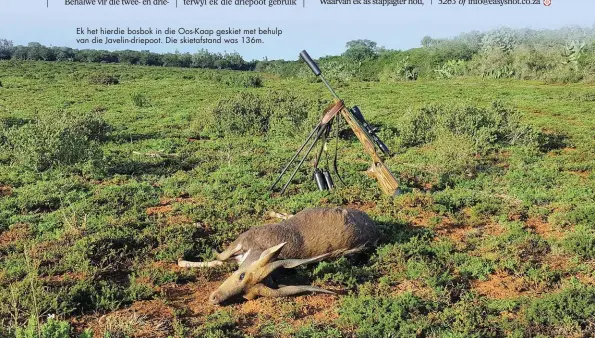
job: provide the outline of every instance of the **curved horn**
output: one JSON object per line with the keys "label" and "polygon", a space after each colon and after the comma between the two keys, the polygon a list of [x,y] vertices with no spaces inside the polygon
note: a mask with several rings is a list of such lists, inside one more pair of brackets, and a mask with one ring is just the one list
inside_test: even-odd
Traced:
{"label": "curved horn", "polygon": [[268,297],[282,297],[294,295],[299,294],[306,292],[317,292],[331,294],[336,294],[335,292],[312,286],[306,285],[290,286],[286,286],[275,289],[270,288],[262,284],[257,284],[248,291],[244,297],[245,298],[250,300],[256,298],[257,296]]}
{"label": "curved horn", "polygon": [[305,259],[290,259],[275,261],[266,265],[259,271],[258,276],[258,281],[263,279],[270,274],[275,270],[281,267],[286,268],[294,268],[300,265],[312,263],[320,261],[332,255],[332,253],[327,253],[322,255],[311,258]]}

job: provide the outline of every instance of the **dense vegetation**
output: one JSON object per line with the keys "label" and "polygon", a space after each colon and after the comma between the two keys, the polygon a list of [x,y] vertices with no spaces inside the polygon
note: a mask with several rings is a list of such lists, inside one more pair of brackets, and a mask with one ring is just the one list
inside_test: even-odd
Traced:
{"label": "dense vegetation", "polygon": [[[306,165],[284,198],[268,192],[269,185],[315,123],[330,100],[322,85],[276,74],[67,62],[26,62],[11,59],[0,64],[0,337],[170,337],[275,337],[398,337],[585,337],[595,335],[595,89],[591,84],[549,85],[535,81],[473,77],[429,80],[422,71],[417,81],[361,82],[355,77],[337,89],[349,105],[358,104],[394,153],[385,160],[401,182],[404,194],[393,199],[382,195],[375,183],[361,173],[370,163],[357,140],[347,130],[340,134],[339,167],[347,184],[332,193],[317,192]],[[302,268],[287,278],[339,291],[339,296],[314,295],[288,299],[259,299],[223,307],[209,306],[207,296],[232,268],[187,270],[176,268],[177,258],[207,259],[246,228],[272,221],[266,217],[269,211],[294,213],[306,207],[346,205],[367,211],[385,232],[380,246],[370,253]],[[426,48],[440,51],[441,44],[425,38]],[[374,47],[368,42],[357,42],[355,48]],[[332,74],[331,59],[321,67]],[[362,61],[362,70],[374,62]]]}
{"label": "dense vegetation", "polygon": [[[566,27],[551,30],[517,29],[501,28],[485,32],[465,33],[450,39],[438,39],[427,36],[422,39],[420,47],[407,50],[388,50],[369,40],[356,40],[347,42],[345,52],[340,56],[325,56],[320,59],[328,77],[336,81],[345,82],[353,80],[390,82],[423,78],[449,79],[464,76],[545,80],[549,82],[595,82],[595,28]],[[0,60],[66,61],[175,67],[264,71],[286,77],[299,77],[314,81],[309,70],[301,61],[261,60],[246,61],[237,53],[213,53],[203,49],[195,53],[169,53],[161,54],[144,51],[125,50],[119,51],[91,50],[79,50],[66,47],[47,47],[34,42],[24,46],[14,46],[10,40],[0,39]]]}

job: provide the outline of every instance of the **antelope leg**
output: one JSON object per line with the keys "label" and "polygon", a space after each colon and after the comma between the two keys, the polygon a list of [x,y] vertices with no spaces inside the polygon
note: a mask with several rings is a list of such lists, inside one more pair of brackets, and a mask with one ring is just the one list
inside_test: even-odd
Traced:
{"label": "antelope leg", "polygon": [[210,268],[222,265],[225,262],[216,260],[212,261],[204,262],[194,262],[182,260],[178,260],[178,266],[186,268],[204,267],[209,268]]}

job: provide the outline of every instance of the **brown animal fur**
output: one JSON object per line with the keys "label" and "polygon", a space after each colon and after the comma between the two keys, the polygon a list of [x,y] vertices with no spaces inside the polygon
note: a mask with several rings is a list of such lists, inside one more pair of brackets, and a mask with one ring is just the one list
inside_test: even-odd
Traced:
{"label": "brown animal fur", "polygon": [[[359,210],[344,208],[314,208],[303,210],[292,217],[279,223],[255,227],[243,233],[233,242],[229,245],[227,250],[232,250],[241,244],[242,248],[240,253],[244,253],[251,248],[251,256],[257,258],[261,252],[280,243],[287,242],[280,253],[277,259],[304,258],[309,258],[328,253],[340,254],[346,251],[367,246],[374,246],[379,238],[379,230],[367,214]],[[244,263],[250,263],[254,259],[247,259]],[[228,254],[224,251],[221,255]]]}

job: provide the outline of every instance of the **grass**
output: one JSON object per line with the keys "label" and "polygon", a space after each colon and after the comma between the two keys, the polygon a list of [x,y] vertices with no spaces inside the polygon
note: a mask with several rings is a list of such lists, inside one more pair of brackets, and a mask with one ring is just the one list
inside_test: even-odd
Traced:
{"label": "grass", "polygon": [[[426,337],[587,336],[595,334],[593,302],[595,275],[595,87],[586,84],[550,85],[532,81],[480,79],[476,78],[392,83],[349,82],[336,89],[349,105],[358,105],[394,153],[385,161],[401,182],[404,194],[393,199],[383,196],[375,183],[359,172],[368,168],[369,160],[354,137],[340,138],[339,167],[347,184],[332,193],[318,192],[304,169],[295,179],[286,198],[267,192],[272,181],[309,132],[331,98],[320,83],[278,78],[270,74],[246,75],[218,71],[97,64],[27,62],[0,62],[0,253],[0,336],[15,337],[86,335],[93,329],[97,336],[134,336],[154,328],[153,336],[339,337],[420,336]],[[341,296],[316,295],[294,299],[261,299],[218,309],[206,304],[206,297],[231,269],[226,267],[205,271],[180,270],[174,265],[179,257],[206,259],[244,230],[265,222],[267,211],[294,213],[306,207],[344,205],[364,209],[383,228],[383,242],[371,253],[297,270],[287,278],[343,291]]]}

